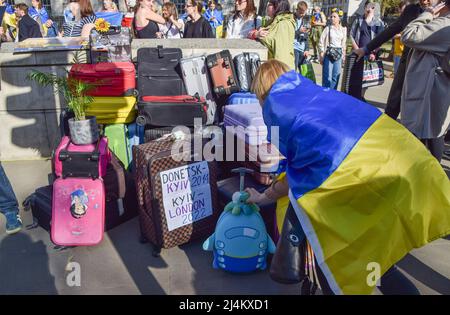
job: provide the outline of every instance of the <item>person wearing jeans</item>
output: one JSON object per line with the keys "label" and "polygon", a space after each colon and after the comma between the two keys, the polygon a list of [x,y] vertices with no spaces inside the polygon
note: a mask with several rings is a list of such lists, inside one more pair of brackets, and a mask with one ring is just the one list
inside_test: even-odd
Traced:
{"label": "person wearing jeans", "polygon": [[[331,21],[331,25],[326,27],[321,36],[319,45],[320,55],[320,62],[323,66],[323,71],[322,86],[331,89],[337,89],[339,80],[340,78],[342,61],[345,56],[347,33],[347,29],[341,25],[339,16],[337,12],[333,12],[330,17]],[[340,50],[342,53],[340,58],[336,60],[331,60],[327,53],[328,48],[332,48]]]}
{"label": "person wearing jeans", "polygon": [[11,185],[0,162],[0,211],[6,218],[6,234],[12,234],[16,233],[20,231],[22,227],[22,222],[19,213],[18,203],[15,195]]}

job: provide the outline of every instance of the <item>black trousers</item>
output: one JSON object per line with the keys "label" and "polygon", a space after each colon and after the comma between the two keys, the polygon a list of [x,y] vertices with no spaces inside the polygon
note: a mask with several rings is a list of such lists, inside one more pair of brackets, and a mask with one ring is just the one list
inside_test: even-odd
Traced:
{"label": "black trousers", "polygon": [[348,94],[356,98],[361,100],[363,99],[362,94],[362,82],[364,67],[364,58],[360,58],[358,61],[357,60],[351,69],[351,71],[349,81],[349,92]]}
{"label": "black trousers", "polygon": [[440,162],[442,158],[445,146],[445,136],[443,136],[439,138],[427,139],[421,139],[421,141],[427,148],[434,157]]}

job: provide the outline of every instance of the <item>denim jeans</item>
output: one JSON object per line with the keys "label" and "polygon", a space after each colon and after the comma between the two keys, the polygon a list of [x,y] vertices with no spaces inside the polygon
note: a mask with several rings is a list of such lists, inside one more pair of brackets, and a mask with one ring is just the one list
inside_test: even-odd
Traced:
{"label": "denim jeans", "polygon": [[11,185],[7,177],[1,164],[0,162],[0,213],[5,213],[10,211],[14,211],[19,212],[17,200]]}
{"label": "denim jeans", "polygon": [[323,62],[323,71],[322,86],[328,88],[337,90],[338,84],[340,78],[341,70],[342,58],[334,62],[330,61],[328,57],[326,56],[325,55]]}

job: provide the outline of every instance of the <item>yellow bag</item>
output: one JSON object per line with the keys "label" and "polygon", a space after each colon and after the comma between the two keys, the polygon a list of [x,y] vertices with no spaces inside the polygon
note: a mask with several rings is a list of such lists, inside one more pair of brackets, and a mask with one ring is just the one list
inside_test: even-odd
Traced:
{"label": "yellow bag", "polygon": [[98,124],[113,124],[122,123],[120,124],[132,123],[136,118],[137,114],[135,106],[136,102],[136,97],[132,96],[126,97],[94,97],[94,101],[88,106],[86,113],[87,116],[96,116]]}
{"label": "yellow bag", "polygon": [[223,38],[223,25],[219,25],[216,29],[216,38]]}

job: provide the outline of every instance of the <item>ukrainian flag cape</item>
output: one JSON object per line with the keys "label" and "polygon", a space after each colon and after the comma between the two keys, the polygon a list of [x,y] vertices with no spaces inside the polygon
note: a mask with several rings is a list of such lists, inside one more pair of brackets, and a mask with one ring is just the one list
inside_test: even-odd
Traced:
{"label": "ukrainian flag cape", "polygon": [[[263,106],[264,119],[269,129],[269,139],[287,159],[286,175],[290,188],[289,197],[315,254],[319,265],[335,294],[371,294],[374,285],[369,281],[374,263],[379,265],[381,275],[414,248],[418,248],[435,239],[448,235],[450,231],[450,182],[439,163],[415,137],[402,126],[370,105],[337,91],[325,89],[291,70],[279,78],[272,88]],[[279,142],[276,141],[273,126],[279,126]]]}

